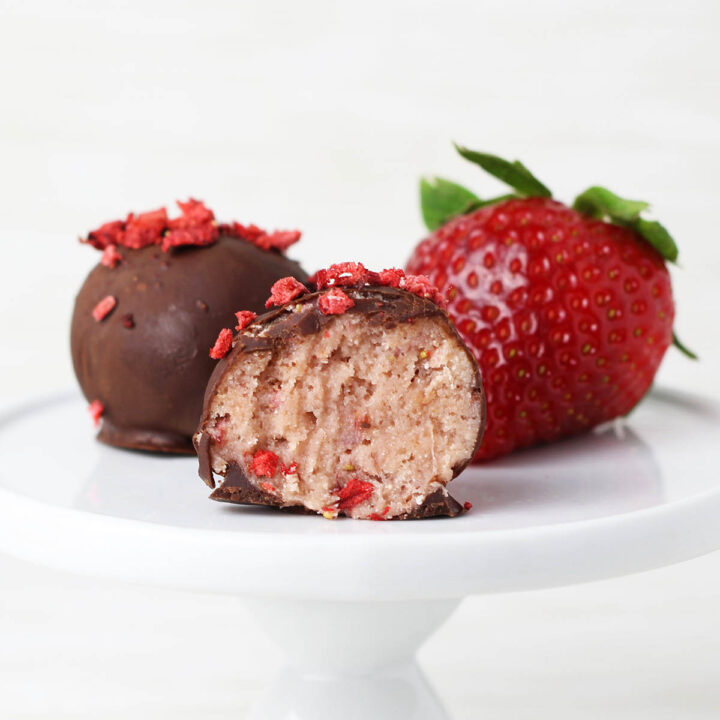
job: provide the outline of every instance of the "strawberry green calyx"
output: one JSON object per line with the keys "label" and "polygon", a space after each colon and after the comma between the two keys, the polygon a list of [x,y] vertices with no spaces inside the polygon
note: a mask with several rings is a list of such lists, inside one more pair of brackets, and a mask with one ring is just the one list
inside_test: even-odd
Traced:
{"label": "strawberry green calyx", "polygon": [[487,205],[495,204],[513,198],[537,196],[542,197],[552,197],[550,190],[541,182],[518,160],[510,162],[494,155],[474,151],[455,144],[456,151],[466,159],[476,164],[511,187],[514,192],[483,200],[471,191],[456,183],[439,177],[420,180],[420,196],[423,219],[427,228],[432,232],[455,217],[467,214]]}
{"label": "strawberry green calyx", "polygon": [[[678,249],[676,243],[665,227],[658,222],[642,218],[641,213],[650,207],[648,202],[624,199],[607,189],[599,186],[593,186],[577,196],[572,207],[582,214],[604,221],[630,228],[642,237],[668,262],[675,263],[678,256]],[[698,356],[678,339],[677,335],[673,332],[673,345],[689,359],[697,360]]]}
{"label": "strawberry green calyx", "polygon": [[494,155],[478,152],[455,144],[455,148],[462,157],[476,164],[489,173],[514,189],[519,196],[528,197],[537,196],[551,198],[553,193],[527,169],[520,161],[516,160],[511,162]]}
{"label": "strawberry green calyx", "polygon": [[427,179],[422,179],[420,185],[420,196],[423,219],[427,228],[432,231],[440,227],[454,217],[472,212],[483,206],[498,203],[517,196],[513,194],[509,194],[489,199],[483,200],[467,189],[453,182],[437,177]]}
{"label": "strawberry green calyx", "polygon": [[423,219],[428,229],[432,231],[436,229],[453,217],[467,212],[469,207],[481,201],[474,193],[457,184],[438,177],[430,179],[422,179],[420,185],[420,196]]}
{"label": "strawberry green calyx", "polygon": [[620,197],[603,187],[593,186],[577,196],[573,205],[574,210],[591,217],[627,227],[636,231],[669,262],[676,262],[678,255],[678,249],[676,243],[666,229],[658,222],[645,219],[641,217],[641,213],[649,208],[649,204],[643,201],[628,200]]}

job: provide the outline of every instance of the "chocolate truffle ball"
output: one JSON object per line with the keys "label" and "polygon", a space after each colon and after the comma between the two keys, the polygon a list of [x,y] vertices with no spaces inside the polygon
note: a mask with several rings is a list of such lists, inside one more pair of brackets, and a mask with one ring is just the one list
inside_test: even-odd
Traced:
{"label": "chocolate truffle ball", "polygon": [[192,226],[188,237],[164,227],[156,240],[141,247],[128,247],[126,233],[133,228],[125,222],[121,232],[109,237],[91,233],[89,241],[104,250],[102,261],[90,272],[77,297],[72,321],[71,345],[74,368],[81,387],[96,419],[101,415],[99,439],[108,444],[128,448],[179,453],[193,453],[192,436],[200,418],[205,387],[216,363],[208,354],[220,329],[234,320],[234,312],[246,308],[261,311],[270,286],[279,278],[290,275],[304,282],[307,276],[297,263],[286,258],[275,246],[265,249],[238,235],[237,227],[213,225],[210,235]]}
{"label": "chocolate truffle ball", "polygon": [[427,283],[396,270],[371,273],[358,264],[343,264],[317,275],[321,289],[310,294],[292,279],[274,285],[271,301],[287,303],[253,321],[235,337],[231,348],[220,338],[226,352],[208,385],[202,422],[195,438],[202,478],[213,488],[211,499],[243,504],[257,504],[320,514],[330,519],[342,514],[353,518],[378,520],[423,518],[440,515],[455,516],[464,508],[447,493],[446,486],[470,462],[479,445],[486,413],[478,366]]}

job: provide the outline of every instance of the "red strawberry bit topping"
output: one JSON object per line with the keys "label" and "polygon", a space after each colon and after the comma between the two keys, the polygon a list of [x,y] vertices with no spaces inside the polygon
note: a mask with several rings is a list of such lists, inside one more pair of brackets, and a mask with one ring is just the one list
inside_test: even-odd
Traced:
{"label": "red strawberry bit topping", "polygon": [[346,286],[360,286],[368,284],[377,278],[377,274],[367,270],[363,264],[354,262],[345,262],[331,265],[329,268],[319,270],[310,278],[310,282],[316,286],[317,290],[321,290],[329,287]]}
{"label": "red strawberry bit topping", "polygon": [[162,250],[165,252],[174,247],[191,246],[206,246],[214,244],[217,240],[219,236],[219,232],[216,226],[210,224],[206,225],[202,225],[192,228],[172,230],[165,234],[162,240]]}
{"label": "red strawberry bit topping", "polygon": [[93,317],[97,322],[101,322],[108,314],[110,314],[117,304],[117,301],[115,297],[108,295],[97,303],[97,305],[93,308],[92,313]]}
{"label": "red strawberry bit topping", "polygon": [[464,501],[463,507],[465,511],[469,511],[473,506],[471,502],[470,501],[466,501],[465,503]]}
{"label": "red strawberry bit topping", "polygon": [[97,400],[92,401],[88,407],[88,411],[91,417],[94,426],[97,427],[104,412],[105,408],[101,401],[96,399]]}
{"label": "red strawberry bit topping", "polygon": [[400,281],[406,276],[403,270],[396,268],[382,270],[379,274],[379,284],[396,288],[400,286]]}
{"label": "red strawberry bit topping", "polygon": [[[207,246],[216,242],[221,234],[245,240],[264,250],[274,249],[283,252],[301,238],[301,232],[297,230],[274,231],[269,233],[253,224],[247,226],[235,222],[218,226],[213,212],[202,202],[191,198],[186,202],[177,201],[181,214],[176,218],[170,218],[164,208],[136,215],[131,212],[126,219],[106,223],[96,230],[89,233],[87,238],[81,240],[100,250],[106,250],[110,245],[138,249],[159,244],[166,253],[172,248],[186,246]],[[108,264],[114,256],[109,254],[104,264]]]}
{"label": "red strawberry bit topping", "polygon": [[386,516],[389,511],[389,506],[386,506],[381,513],[373,513],[369,515],[369,519],[373,521],[382,521],[386,520]]}
{"label": "red strawberry bit topping", "polygon": [[318,270],[308,281],[319,290],[336,287],[346,287],[381,286],[400,288],[445,307],[446,302],[444,296],[431,282],[427,277],[420,275],[407,275],[403,270],[396,268],[389,268],[378,273],[368,270],[362,263],[348,262],[331,265],[330,268]]}
{"label": "red strawberry bit topping", "polygon": [[301,238],[302,233],[298,230],[277,230],[270,232],[264,230],[253,224],[246,226],[240,223],[235,222],[230,224],[220,226],[222,232],[233,237],[237,237],[247,241],[265,250],[269,250],[273,249],[283,252]]}
{"label": "red strawberry bit topping", "polygon": [[262,489],[271,494],[277,494],[277,488],[271,483],[266,481],[258,482],[258,486]]}
{"label": "red strawberry bit topping", "polygon": [[250,324],[257,318],[257,314],[251,311],[239,311],[235,313],[238,323],[235,330],[241,331]]}
{"label": "red strawberry bit topping", "polygon": [[85,242],[100,250],[104,250],[109,244],[120,244],[124,235],[125,221],[113,221],[104,224],[96,230],[90,232],[87,239],[81,239],[81,242]]}
{"label": "red strawberry bit topping", "polygon": [[139,249],[156,244],[163,235],[167,226],[167,214],[165,208],[155,210],[135,216],[131,213],[126,220],[123,236],[117,240],[119,244],[132,249]]}
{"label": "red strawberry bit topping", "polygon": [[210,350],[209,354],[212,359],[220,359],[226,356],[232,345],[233,335],[231,330],[227,328],[223,328],[220,332],[213,346]]}
{"label": "red strawberry bit topping", "polygon": [[283,305],[300,296],[308,292],[307,288],[295,278],[290,276],[281,279],[275,282],[271,288],[271,295],[265,304],[266,308]]}
{"label": "red strawberry bit topping", "polygon": [[239,238],[251,243],[256,244],[259,238],[267,234],[264,230],[253,224],[247,225],[247,226],[237,222],[234,222],[229,224],[224,224],[220,226],[222,232],[230,236]]}
{"label": "red strawberry bit topping", "polygon": [[328,315],[342,314],[347,310],[356,304],[345,292],[338,288],[332,288],[326,293],[320,296],[318,302],[319,309],[323,314]]}
{"label": "red strawberry bit topping", "polygon": [[298,467],[296,462],[291,462],[288,466],[282,465],[281,467],[281,471],[283,475],[290,475],[297,474]]}
{"label": "red strawberry bit topping", "polygon": [[117,250],[117,245],[110,243],[104,248],[100,261],[100,263],[105,266],[113,269],[118,263],[122,261],[122,255]]}
{"label": "red strawberry bit topping", "polygon": [[446,304],[445,298],[426,276],[420,275],[405,275],[405,277],[400,279],[398,287],[406,290],[422,298],[428,299],[442,307]]}
{"label": "red strawberry bit topping", "polygon": [[279,230],[261,235],[257,240],[255,244],[262,249],[268,250],[271,249],[276,249],[280,251],[284,251],[292,245],[299,241],[302,233],[298,230],[286,230],[284,231]]}
{"label": "red strawberry bit topping", "polygon": [[131,329],[135,327],[134,318],[131,313],[126,313],[121,318],[124,328]]}
{"label": "red strawberry bit topping", "polygon": [[270,478],[274,477],[278,469],[279,459],[277,455],[271,451],[267,450],[257,450],[253,456],[249,468],[250,471],[257,476]]}
{"label": "red strawberry bit topping", "polygon": [[206,207],[203,202],[191,198],[186,202],[177,201],[177,204],[181,211],[181,217],[168,221],[168,226],[171,230],[192,228],[213,223],[215,219],[213,211]]}
{"label": "red strawberry bit topping", "polygon": [[336,507],[341,510],[345,510],[350,509],[370,499],[374,491],[374,487],[372,483],[353,478],[337,493],[339,500]]}

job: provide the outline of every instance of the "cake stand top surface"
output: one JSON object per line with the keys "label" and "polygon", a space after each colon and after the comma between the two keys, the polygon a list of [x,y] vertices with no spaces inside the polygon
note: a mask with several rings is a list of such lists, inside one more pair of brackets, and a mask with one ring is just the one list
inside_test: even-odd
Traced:
{"label": "cake stand top surface", "polygon": [[76,394],[44,399],[6,411],[0,419],[0,550],[52,567],[104,577],[204,591],[275,597],[339,600],[400,600],[462,597],[469,594],[541,588],[627,574],[684,560],[720,547],[720,405],[676,391],[655,390],[626,421],[551,446],[524,451],[483,466],[470,468],[450,486],[456,499],[473,502],[473,510],[458,518],[403,522],[367,522],[287,514],[267,509],[224,505],[207,500],[208,489],[197,476],[196,459],[117,450],[95,442],[84,403]]}

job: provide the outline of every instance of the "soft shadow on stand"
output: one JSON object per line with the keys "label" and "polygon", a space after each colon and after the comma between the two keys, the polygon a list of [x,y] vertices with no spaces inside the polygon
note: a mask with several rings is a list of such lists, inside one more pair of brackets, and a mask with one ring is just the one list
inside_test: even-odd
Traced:
{"label": "soft shadow on stand", "polygon": [[455,495],[463,500],[469,499],[477,510],[485,514],[486,529],[521,527],[541,517],[544,523],[569,522],[625,513],[653,506],[663,502],[664,490],[661,471],[650,447],[630,427],[612,424],[599,428],[590,433],[550,445],[525,450],[483,465],[474,466],[465,472],[452,486]]}
{"label": "soft shadow on stand", "polygon": [[101,514],[152,522],[164,522],[171,525],[181,523],[184,516],[182,509],[203,502],[203,496],[207,496],[208,490],[197,474],[197,458],[193,456],[177,455],[120,449],[97,443],[97,460],[85,483],[75,497],[74,504],[76,508]]}

